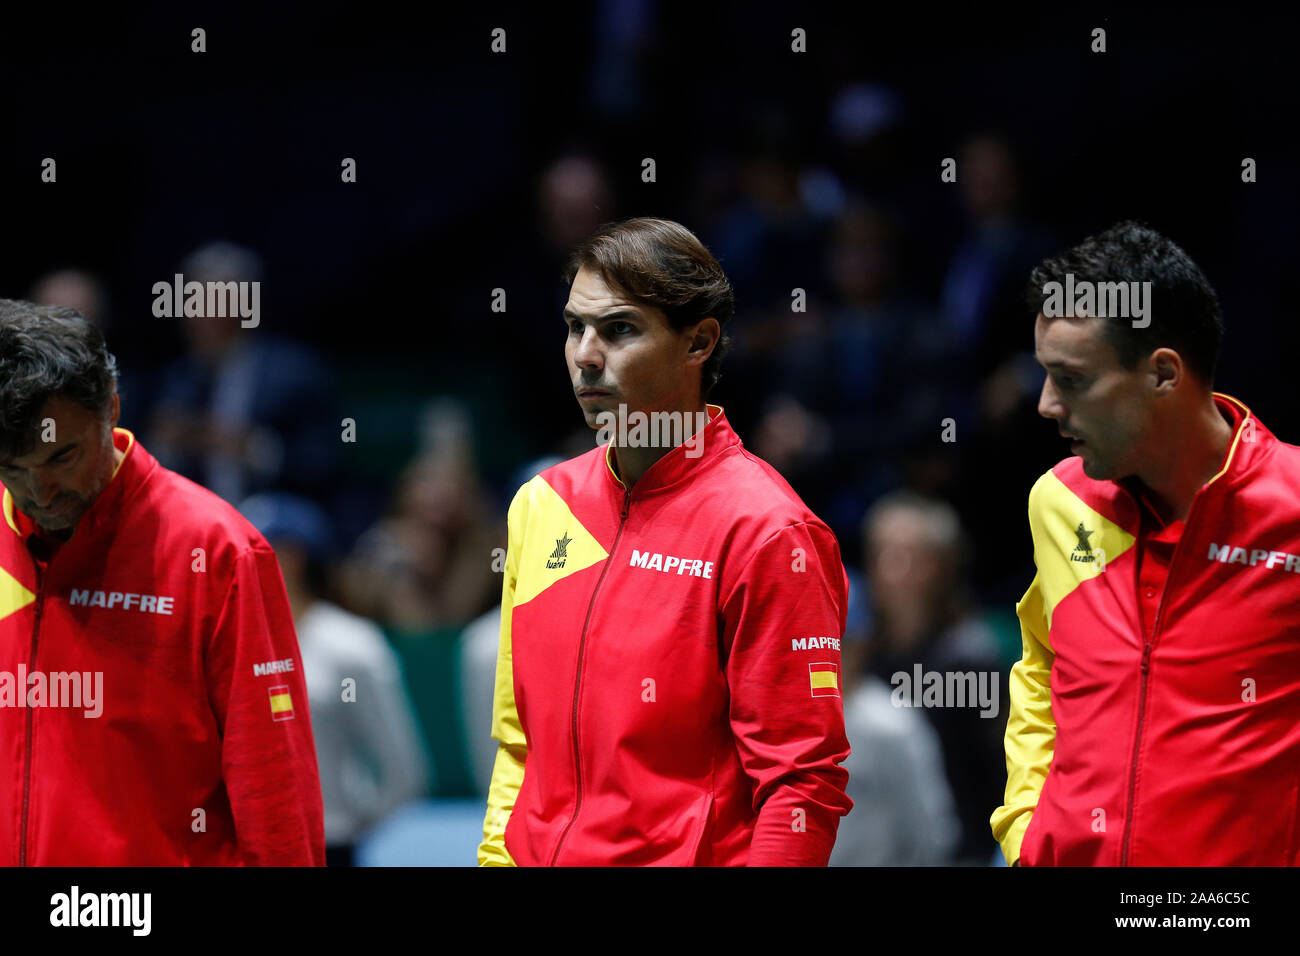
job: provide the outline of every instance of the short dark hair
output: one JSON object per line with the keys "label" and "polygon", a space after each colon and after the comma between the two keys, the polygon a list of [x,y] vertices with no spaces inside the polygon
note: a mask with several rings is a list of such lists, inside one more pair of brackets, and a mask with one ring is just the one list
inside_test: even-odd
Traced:
{"label": "short dark hair", "polygon": [[1046,282],[1063,282],[1067,273],[1073,274],[1076,282],[1151,282],[1150,321],[1145,328],[1134,328],[1131,322],[1106,322],[1107,334],[1125,368],[1130,369],[1156,349],[1166,347],[1177,351],[1191,371],[1207,385],[1212,385],[1223,334],[1223,323],[1217,294],[1197,265],[1180,246],[1149,227],[1128,219],[1037,265],[1030,275],[1026,296],[1030,307],[1041,314]]}
{"label": "short dark hair", "polygon": [[576,246],[564,269],[564,282],[571,284],[578,271],[585,266],[600,274],[607,284],[637,302],[661,309],[674,329],[683,329],[707,317],[714,317],[721,325],[721,336],[701,370],[701,397],[706,398],[720,377],[721,360],[733,343],[726,325],[734,313],[734,290],[716,259],[692,232],[675,221],[652,218],[636,218],[605,224]]}
{"label": "short dark hair", "polygon": [[49,399],[61,395],[94,412],[105,416],[119,377],[115,358],[107,349],[100,325],[68,307],[38,304],[23,300],[0,299],[0,454],[9,459],[26,455],[35,447],[41,411]]}

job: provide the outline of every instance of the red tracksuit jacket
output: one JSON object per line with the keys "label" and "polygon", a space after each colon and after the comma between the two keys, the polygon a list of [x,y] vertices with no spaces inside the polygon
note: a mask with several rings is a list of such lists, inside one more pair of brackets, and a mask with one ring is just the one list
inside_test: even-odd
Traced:
{"label": "red tracksuit jacket", "polygon": [[1009,862],[1025,865],[1300,865],[1300,448],[1281,442],[1236,399],[1216,393],[1215,401],[1238,422],[1222,470],[1196,494],[1173,556],[1150,634],[1144,631],[1139,605],[1136,540],[1140,530],[1139,502],[1120,483],[1087,478],[1077,457],[1066,459],[1038,480],[1030,494],[1029,508],[1037,575],[1018,607],[1025,655],[1012,669],[1006,744],[1008,775],[1005,802],[992,813],[991,827]]}
{"label": "red tracksuit jacket", "polygon": [[845,628],[847,581],[835,538],[775,470],[746,451],[719,406],[713,406],[696,456],[683,444],[666,453],[628,490],[610,468],[608,445],[546,470],[519,490],[510,508],[493,729],[499,745],[478,861],[486,865],[826,865],[840,817],[851,809],[842,762],[848,755],[839,685],[840,642]]}
{"label": "red tracksuit jacket", "polygon": [[113,438],[127,454],[72,536],[43,564],[27,547],[35,528],[4,491],[0,551],[0,832],[0,865],[324,865],[322,801],[303,674],[292,617],[275,555],[257,531],[219,497],[163,467],[123,428]]}

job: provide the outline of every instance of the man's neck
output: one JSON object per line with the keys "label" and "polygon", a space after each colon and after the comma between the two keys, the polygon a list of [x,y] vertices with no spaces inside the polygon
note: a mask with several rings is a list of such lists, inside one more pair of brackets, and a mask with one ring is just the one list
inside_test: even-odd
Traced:
{"label": "man's neck", "polygon": [[1233,435],[1233,428],[1211,396],[1185,428],[1175,427],[1165,434],[1165,447],[1171,450],[1159,464],[1139,473],[1138,477],[1149,493],[1149,500],[1166,524],[1186,519],[1197,492],[1221,470]]}
{"label": "man's neck", "polygon": [[42,529],[42,532],[47,538],[60,545],[67,543],[75,532],[75,527],[65,528],[54,530],[46,530]]}
{"label": "man's neck", "polygon": [[[626,487],[630,488],[660,459],[677,446],[630,447],[618,444],[620,435],[615,434],[613,441],[613,454],[616,472]],[[707,404],[693,411],[681,413],[683,424],[683,441],[689,440],[695,433],[697,421],[708,422]],[[656,436],[657,429],[648,428],[647,433],[653,441]],[[705,415],[703,419],[696,418],[701,414]]]}

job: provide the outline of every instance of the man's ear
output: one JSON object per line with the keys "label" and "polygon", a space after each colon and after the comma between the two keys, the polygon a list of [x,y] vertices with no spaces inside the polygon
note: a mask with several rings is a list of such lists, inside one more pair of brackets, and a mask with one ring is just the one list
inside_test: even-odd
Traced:
{"label": "man's ear", "polygon": [[1188,373],[1181,357],[1176,351],[1168,348],[1158,348],[1151,356],[1152,366],[1157,390],[1166,391],[1171,391],[1181,383]]}
{"label": "man's ear", "polygon": [[706,317],[697,324],[693,333],[688,351],[689,356],[693,363],[698,362],[702,364],[709,356],[719,340],[721,332],[720,325],[714,317]]}
{"label": "man's ear", "polygon": [[120,417],[120,401],[118,393],[115,389],[112,395],[111,400],[110,429],[116,427]]}

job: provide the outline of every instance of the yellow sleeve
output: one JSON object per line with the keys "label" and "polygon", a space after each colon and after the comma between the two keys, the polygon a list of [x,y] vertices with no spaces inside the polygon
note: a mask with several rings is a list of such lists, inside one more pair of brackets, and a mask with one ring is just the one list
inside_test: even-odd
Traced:
{"label": "yellow sleeve", "polygon": [[1043,787],[1054,752],[1055,726],[1051,703],[1050,682],[1054,654],[1050,648],[1041,584],[1041,574],[1037,574],[1016,609],[1021,625],[1023,656],[1011,669],[1009,684],[1010,710],[1004,741],[1008,776],[1003,804],[994,811],[990,819],[994,837],[1001,846],[1008,865],[1014,865],[1019,859],[1022,841]]}
{"label": "yellow sleeve", "polygon": [[500,742],[489,789],[482,841],[478,850],[478,863],[482,866],[515,866],[505,844],[505,830],[524,776],[527,747],[515,704],[511,636],[511,623],[528,488],[526,484],[515,496],[508,513],[508,541],[502,593],[500,635],[493,705],[492,736]]}

